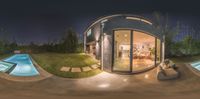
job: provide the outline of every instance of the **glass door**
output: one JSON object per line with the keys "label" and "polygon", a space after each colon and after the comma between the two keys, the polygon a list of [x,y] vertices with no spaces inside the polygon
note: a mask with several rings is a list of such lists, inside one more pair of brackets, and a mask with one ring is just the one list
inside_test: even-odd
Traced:
{"label": "glass door", "polygon": [[113,45],[114,51],[114,56],[113,67],[113,71],[129,72],[131,71],[130,62],[130,53],[131,45],[130,47],[131,39],[130,41],[131,37],[131,30],[117,30],[115,31],[114,32],[114,38],[113,36],[114,40],[113,39],[114,43],[114,47]]}
{"label": "glass door", "polygon": [[132,58],[133,71],[137,71],[142,70],[155,65],[155,53],[156,51],[155,46],[155,42],[156,38],[155,37],[142,32],[136,31],[134,31],[133,34],[133,58]]}

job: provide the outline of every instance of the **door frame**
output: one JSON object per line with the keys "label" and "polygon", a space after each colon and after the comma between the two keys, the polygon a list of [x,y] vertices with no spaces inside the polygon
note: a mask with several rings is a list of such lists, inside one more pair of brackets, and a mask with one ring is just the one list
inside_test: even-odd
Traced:
{"label": "door frame", "polygon": [[[112,33],[112,43],[113,41],[112,46],[112,58],[111,71],[114,72],[127,73],[131,73],[132,71],[132,63],[131,59],[132,61],[132,55],[130,54],[131,52],[132,54],[132,45],[131,45],[133,41],[132,42],[133,36],[132,37],[133,33],[132,34],[133,30],[129,29],[116,29],[118,30],[113,30]],[[130,44],[130,53],[129,52],[130,56],[129,61],[129,70],[126,71],[114,70],[114,60],[115,56],[114,51],[115,45],[114,41],[115,43],[115,31],[120,31],[121,30],[126,30],[130,31],[130,42],[129,40]]]}

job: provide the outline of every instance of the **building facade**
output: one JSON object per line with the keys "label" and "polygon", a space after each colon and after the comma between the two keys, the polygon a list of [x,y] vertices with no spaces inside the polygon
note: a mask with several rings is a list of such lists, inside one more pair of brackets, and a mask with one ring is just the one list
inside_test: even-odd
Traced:
{"label": "building facade", "polygon": [[163,40],[161,35],[158,30],[156,30],[151,21],[145,18],[138,16],[127,14],[116,14],[118,15],[113,15],[104,17],[99,19],[94,22],[88,27],[84,33],[84,52],[93,56],[97,59],[100,60],[101,66],[102,69],[109,72],[126,73],[137,73],[146,71],[158,65],[161,61],[162,51],[162,44]]}

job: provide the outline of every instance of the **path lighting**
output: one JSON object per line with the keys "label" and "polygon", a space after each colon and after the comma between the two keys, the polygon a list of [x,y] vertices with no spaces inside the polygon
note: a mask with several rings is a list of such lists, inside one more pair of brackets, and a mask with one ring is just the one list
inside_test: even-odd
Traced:
{"label": "path lighting", "polygon": [[124,82],[127,82],[129,80],[127,79],[123,79]]}
{"label": "path lighting", "polygon": [[104,84],[99,84],[98,87],[101,88],[106,88],[110,86],[110,84],[106,83],[102,83]]}
{"label": "path lighting", "polygon": [[149,77],[148,73],[147,75],[146,73],[144,77],[146,78],[144,79],[146,79],[150,78]]}

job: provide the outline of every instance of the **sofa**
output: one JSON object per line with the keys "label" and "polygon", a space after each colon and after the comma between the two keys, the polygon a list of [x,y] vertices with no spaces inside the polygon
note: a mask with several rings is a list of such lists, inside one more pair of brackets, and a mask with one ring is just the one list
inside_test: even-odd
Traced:
{"label": "sofa", "polygon": [[171,61],[162,63],[161,64],[158,68],[157,71],[157,79],[160,80],[168,80],[175,79],[179,78],[180,74],[177,69],[178,69],[175,64]]}

